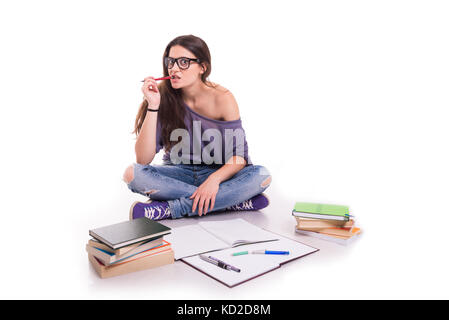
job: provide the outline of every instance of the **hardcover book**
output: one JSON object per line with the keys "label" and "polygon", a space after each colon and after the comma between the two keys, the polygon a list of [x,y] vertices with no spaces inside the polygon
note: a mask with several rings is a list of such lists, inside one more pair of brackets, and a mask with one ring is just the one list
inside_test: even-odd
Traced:
{"label": "hardcover book", "polygon": [[136,258],[126,262],[119,263],[109,266],[107,266],[94,256],[88,253],[89,262],[90,261],[93,267],[101,278],[106,278],[147,269],[169,264],[174,263],[174,255],[173,250],[169,248],[169,249],[156,253],[150,253],[147,255]]}
{"label": "hardcover book", "polygon": [[144,217],[137,219],[123,222],[94,229],[89,231],[90,236],[102,242],[111,248],[116,249],[151,238],[162,236],[170,233],[171,228],[167,227],[156,221]]}
{"label": "hardcover book", "polygon": [[109,265],[120,262],[125,261],[130,258],[145,254],[151,252],[155,252],[164,250],[169,248],[170,246],[166,241],[161,238],[156,239],[158,240],[147,242],[129,251],[122,255],[117,255],[102,249],[95,247],[93,247],[88,244],[86,246],[86,251],[102,261],[105,265]]}
{"label": "hardcover book", "polygon": [[296,203],[292,212],[292,215],[299,217],[308,218],[326,219],[333,220],[342,220],[346,221],[350,219],[349,210],[347,206],[340,205],[326,204],[315,203],[301,202],[296,202]]}

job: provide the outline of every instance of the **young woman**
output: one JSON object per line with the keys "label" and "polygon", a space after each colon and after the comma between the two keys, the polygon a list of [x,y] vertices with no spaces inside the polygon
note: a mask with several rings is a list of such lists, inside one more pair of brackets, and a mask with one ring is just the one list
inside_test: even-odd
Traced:
{"label": "young woman", "polygon": [[[135,146],[136,163],[127,168],[123,178],[131,191],[147,196],[151,199],[147,202],[135,202],[130,208],[130,219],[145,217],[155,220],[201,215],[211,212],[227,210],[258,210],[268,206],[268,199],[262,192],[270,185],[271,177],[264,167],[252,164],[248,155],[248,148],[243,129],[236,100],[230,91],[207,80],[211,72],[211,59],[208,47],[202,39],[192,35],[175,37],[167,46],[163,56],[163,68],[164,76],[171,76],[170,80],[163,80],[158,85],[152,76],[145,78],[142,88],[144,99],[137,114],[134,133],[138,136]],[[154,157],[164,147],[163,165],[150,165]]]}

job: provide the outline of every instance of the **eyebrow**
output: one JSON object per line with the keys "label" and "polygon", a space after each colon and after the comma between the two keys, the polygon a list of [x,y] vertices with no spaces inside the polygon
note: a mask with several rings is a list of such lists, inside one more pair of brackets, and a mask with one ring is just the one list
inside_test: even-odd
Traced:
{"label": "eyebrow", "polygon": [[191,59],[195,59],[197,58],[192,58],[183,56],[176,58],[168,56],[168,58],[175,59],[184,58]]}

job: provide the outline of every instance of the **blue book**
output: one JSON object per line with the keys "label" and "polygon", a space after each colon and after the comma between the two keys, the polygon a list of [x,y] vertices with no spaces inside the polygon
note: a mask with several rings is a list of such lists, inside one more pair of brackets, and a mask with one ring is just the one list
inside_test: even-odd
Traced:
{"label": "blue book", "polygon": [[148,253],[151,251],[152,253],[161,251],[157,249],[168,249],[171,245],[160,237],[144,243],[143,243],[136,247],[121,255],[114,254],[114,253],[97,247],[91,246],[88,243],[86,246],[86,251],[100,260],[106,265],[112,265],[121,262],[123,262],[128,259],[144,253]]}

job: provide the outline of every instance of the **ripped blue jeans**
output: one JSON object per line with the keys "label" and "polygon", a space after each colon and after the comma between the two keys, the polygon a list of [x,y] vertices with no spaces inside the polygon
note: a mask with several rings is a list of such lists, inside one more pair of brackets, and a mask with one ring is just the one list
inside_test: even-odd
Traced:
{"label": "ripped blue jeans", "polygon": [[[150,165],[143,165],[134,163],[134,179],[128,184],[128,188],[132,191],[149,197],[154,200],[167,201],[171,211],[173,219],[198,215],[198,208],[192,213],[193,199],[189,198],[195,191],[210,175],[221,167],[221,165],[194,165],[190,164]],[[214,208],[211,212],[224,210],[226,208],[240,203],[251,198],[256,195],[261,193],[268,187],[271,180],[266,180],[271,176],[265,167],[257,165],[250,165],[245,167],[238,172],[231,178],[221,183],[215,199],[215,204]]]}

